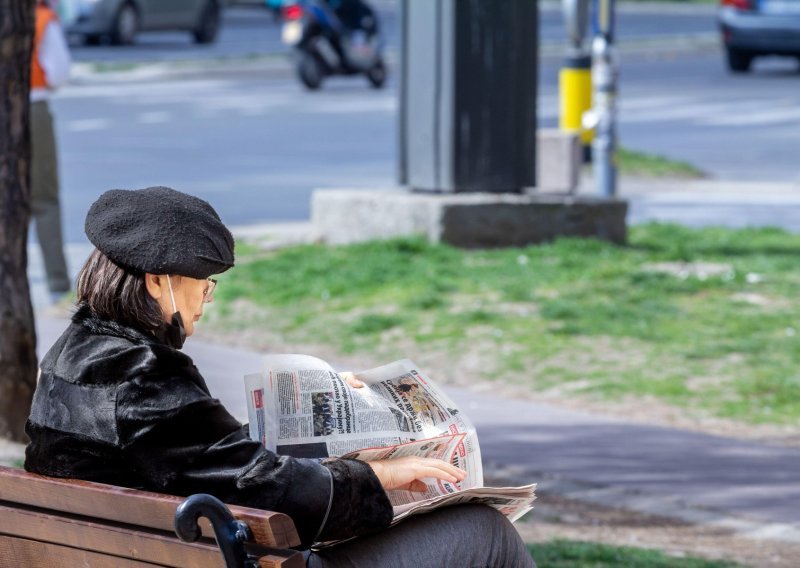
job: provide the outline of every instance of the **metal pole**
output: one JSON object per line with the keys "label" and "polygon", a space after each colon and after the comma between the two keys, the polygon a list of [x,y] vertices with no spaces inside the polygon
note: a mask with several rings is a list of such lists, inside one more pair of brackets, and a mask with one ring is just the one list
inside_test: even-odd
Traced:
{"label": "metal pole", "polygon": [[596,127],[595,137],[592,146],[594,175],[597,191],[601,196],[612,197],[616,196],[617,176],[617,148],[616,115],[617,80],[618,72],[613,43],[614,15],[614,0],[596,0],[596,34],[592,43],[592,81],[594,93],[594,101],[593,116]]}

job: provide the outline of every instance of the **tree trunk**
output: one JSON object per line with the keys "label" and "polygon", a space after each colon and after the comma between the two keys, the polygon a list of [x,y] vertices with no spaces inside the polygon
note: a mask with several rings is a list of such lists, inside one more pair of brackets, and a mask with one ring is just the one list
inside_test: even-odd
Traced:
{"label": "tree trunk", "polygon": [[34,31],[34,0],[0,0],[0,436],[19,441],[25,440],[24,425],[30,411],[32,395],[36,384],[37,363],[35,350],[36,340],[33,314],[27,278],[27,241],[30,207],[29,165],[30,161],[29,113],[30,65]]}

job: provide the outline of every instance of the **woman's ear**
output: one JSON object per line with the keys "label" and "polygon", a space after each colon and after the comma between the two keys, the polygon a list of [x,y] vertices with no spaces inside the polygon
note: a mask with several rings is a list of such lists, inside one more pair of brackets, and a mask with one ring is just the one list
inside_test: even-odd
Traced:
{"label": "woman's ear", "polygon": [[145,285],[150,296],[157,300],[161,298],[164,292],[164,288],[162,284],[165,282],[165,279],[158,275],[147,273],[145,275]]}

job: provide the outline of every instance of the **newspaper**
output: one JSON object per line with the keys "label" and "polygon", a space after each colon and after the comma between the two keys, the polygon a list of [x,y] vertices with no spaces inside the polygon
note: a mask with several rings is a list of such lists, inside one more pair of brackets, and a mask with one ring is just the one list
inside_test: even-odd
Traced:
{"label": "newspaper", "polygon": [[467,472],[465,479],[457,483],[428,479],[424,493],[396,490],[387,492],[394,509],[394,524],[410,515],[457,503],[474,502],[484,503],[498,509],[513,522],[530,510],[535,497],[535,484],[511,488],[484,488],[480,448],[476,430],[466,415],[412,362],[406,359],[354,374],[366,386],[354,389],[325,361],[306,355],[271,355],[264,358],[264,371],[245,376],[250,436],[278,454],[310,458],[343,457],[369,461],[411,456],[438,458],[449,462]]}

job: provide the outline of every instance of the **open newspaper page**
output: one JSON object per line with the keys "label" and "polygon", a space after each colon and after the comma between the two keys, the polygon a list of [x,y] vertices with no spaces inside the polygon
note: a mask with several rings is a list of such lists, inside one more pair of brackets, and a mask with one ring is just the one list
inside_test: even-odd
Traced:
{"label": "open newspaper page", "polygon": [[[371,448],[399,456],[412,455],[444,458],[467,472],[466,478],[458,484],[431,482],[425,495],[417,495],[413,500],[483,485],[480,451],[475,427],[447,396],[410,361],[402,360],[355,375],[366,384],[363,388],[352,388],[325,361],[305,355],[272,355],[264,358],[264,373],[245,376],[251,437],[278,454],[314,458],[345,455]],[[393,497],[400,503],[412,500],[412,493],[398,492]],[[406,444],[425,440],[437,440],[433,443]]]}
{"label": "open newspaper page", "polygon": [[453,494],[436,496],[420,501],[394,506],[394,516],[392,524],[396,524],[411,515],[427,512],[443,506],[470,503],[478,503],[490,506],[498,510],[513,522],[520,518],[533,508],[533,503],[536,498],[535,493],[536,483],[524,486],[496,488],[492,487],[482,487],[469,489]]}
{"label": "open newspaper page", "polygon": [[[356,378],[363,381],[393,415],[400,429],[409,431],[413,437],[408,441],[428,440],[445,436],[463,436],[450,455],[448,461],[467,472],[466,478],[455,487],[450,484],[440,482],[434,492],[441,494],[483,485],[483,475],[480,449],[476,429],[468,418],[445,393],[410,360],[405,359],[355,374]],[[418,452],[421,457],[441,457]]]}
{"label": "open newspaper page", "polygon": [[320,359],[303,355],[273,355],[265,357],[263,373],[245,376],[251,437],[278,454],[299,457],[322,458],[331,456],[346,457],[369,461],[409,456],[431,457],[446,460],[468,473],[460,484],[428,479],[425,492],[387,491],[395,510],[394,523],[414,514],[451,504],[477,502],[488,504],[515,520],[532,508],[535,485],[512,488],[485,488],[477,433],[471,422],[443,392],[408,359],[354,374],[366,387],[354,389],[329,365]]}

